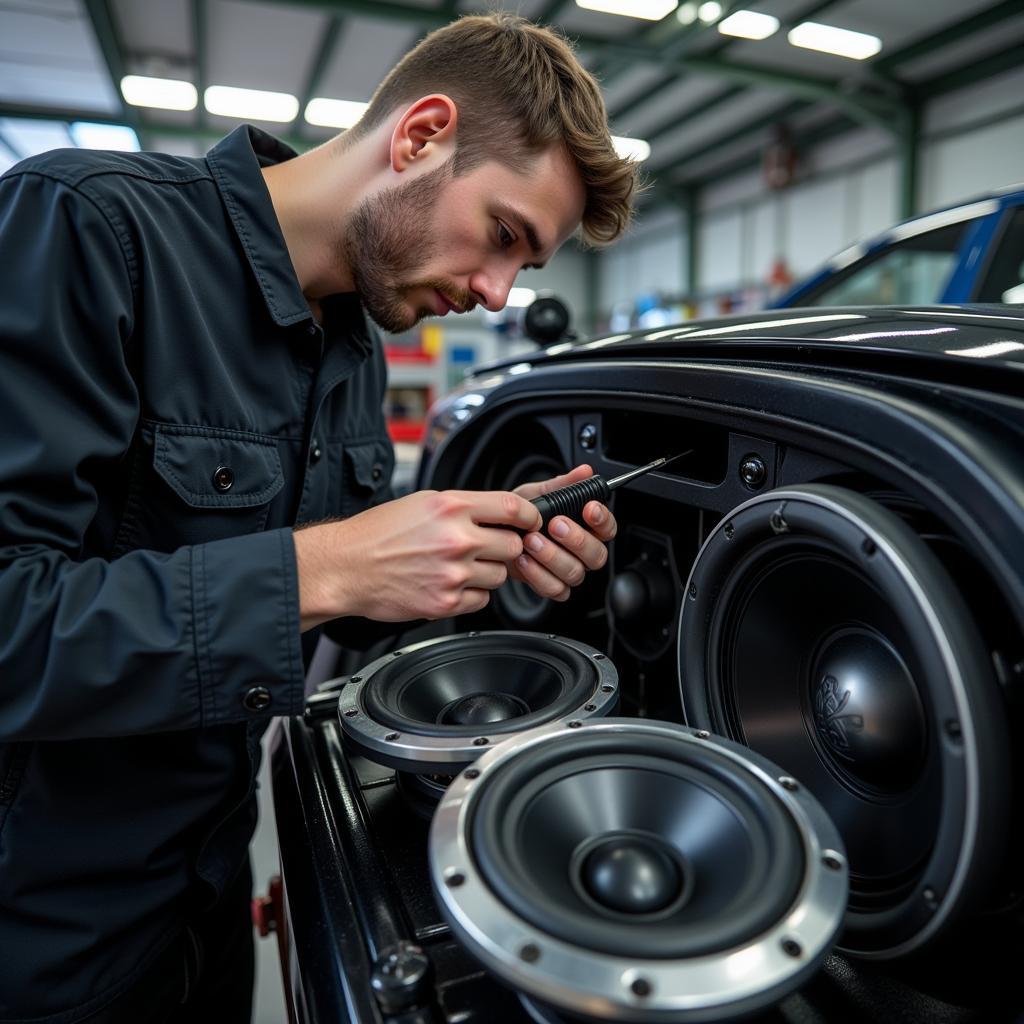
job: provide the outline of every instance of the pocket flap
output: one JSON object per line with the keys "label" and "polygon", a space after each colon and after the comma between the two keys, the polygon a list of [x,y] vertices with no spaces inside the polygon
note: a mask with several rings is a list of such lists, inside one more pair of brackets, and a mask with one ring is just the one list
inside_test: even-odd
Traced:
{"label": "pocket flap", "polygon": [[155,427],[154,469],[184,502],[195,507],[240,508],[254,507],[268,502],[283,487],[284,479],[276,444],[273,440],[245,437],[230,431],[160,424]]}
{"label": "pocket flap", "polygon": [[392,475],[394,458],[392,446],[388,440],[379,439],[363,443],[345,445],[345,455],[348,460],[354,480],[361,486],[371,490],[375,490],[389,484]]}

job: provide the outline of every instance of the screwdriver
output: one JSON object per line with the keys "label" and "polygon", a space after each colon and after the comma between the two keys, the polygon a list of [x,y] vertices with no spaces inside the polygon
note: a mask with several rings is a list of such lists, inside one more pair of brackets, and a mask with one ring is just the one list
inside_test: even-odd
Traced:
{"label": "screwdriver", "polygon": [[586,504],[593,499],[606,503],[612,491],[626,483],[651,471],[665,466],[691,453],[691,449],[671,457],[658,459],[646,465],[607,480],[598,474],[584,480],[576,482],[530,500],[542,515],[542,529],[547,527],[551,519],[557,515],[564,515],[577,520]]}

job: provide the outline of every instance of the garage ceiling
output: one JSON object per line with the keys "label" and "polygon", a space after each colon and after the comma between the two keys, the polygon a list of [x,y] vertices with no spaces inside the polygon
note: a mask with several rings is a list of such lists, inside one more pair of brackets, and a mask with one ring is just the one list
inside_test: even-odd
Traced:
{"label": "garage ceiling", "polygon": [[[187,112],[150,110],[124,105],[115,84],[124,73],[186,79],[202,89],[212,84],[276,90],[299,97],[301,111],[311,96],[367,101],[383,75],[424,33],[462,13],[503,7],[560,27],[576,41],[584,61],[602,80],[615,134],[646,138],[653,148],[646,168],[663,195],[697,186],[757,161],[776,123],[794,126],[805,143],[868,123],[899,134],[913,129],[915,111],[929,98],[1022,64],[1024,49],[1024,0],[751,0],[722,4],[724,10],[751,9],[779,17],[783,30],[762,42],[729,38],[699,21],[685,26],[674,13],[656,23],[582,10],[571,0],[490,0],[485,4],[455,0],[0,0],[0,144],[12,159],[69,142],[65,125],[78,120],[132,124],[146,147],[199,155],[238,122],[197,109]],[[884,44],[877,57],[859,62],[789,46],[785,30],[806,19],[878,35]],[[293,124],[266,126],[299,147],[329,138],[333,130],[306,125],[300,114]]]}

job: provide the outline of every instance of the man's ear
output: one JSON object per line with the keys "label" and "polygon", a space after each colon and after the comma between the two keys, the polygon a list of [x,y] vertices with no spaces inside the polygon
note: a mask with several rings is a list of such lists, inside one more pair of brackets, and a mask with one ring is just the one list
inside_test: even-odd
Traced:
{"label": "man's ear", "polygon": [[457,116],[457,108],[454,100],[443,94],[432,94],[421,98],[409,106],[400,117],[393,131],[390,148],[390,160],[393,171],[400,172],[409,168],[413,163],[438,154],[447,158],[454,141]]}

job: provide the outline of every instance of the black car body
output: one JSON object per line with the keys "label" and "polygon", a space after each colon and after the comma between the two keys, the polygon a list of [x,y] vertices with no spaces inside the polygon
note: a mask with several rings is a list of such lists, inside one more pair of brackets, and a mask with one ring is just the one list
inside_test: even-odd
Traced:
{"label": "black car body", "polygon": [[[562,604],[542,600],[517,583],[501,588],[485,611],[433,631],[532,630],[574,638],[604,652],[619,668],[623,715],[686,723],[727,736],[772,759],[808,784],[836,822],[851,855],[850,904],[836,953],[804,988],[758,1018],[772,1021],[1014,1020],[1024,1005],[1012,967],[1024,947],[1020,902],[1022,692],[1024,688],[1024,319],[1007,306],[778,311],[564,344],[478,370],[432,412],[418,479],[420,488],[504,489],[587,462],[606,478],[687,449],[690,455],[617,491],[611,502],[620,527],[607,564]],[[527,1020],[509,988],[491,980],[460,947],[434,902],[425,860],[427,828],[396,792],[393,773],[347,751],[337,724],[337,686],[362,663],[423,633],[381,640],[369,654],[343,654],[303,720],[288,721],[278,737],[273,772],[287,910],[284,916],[291,1008],[297,1020]],[[378,960],[410,942],[426,951],[404,998]]]}

